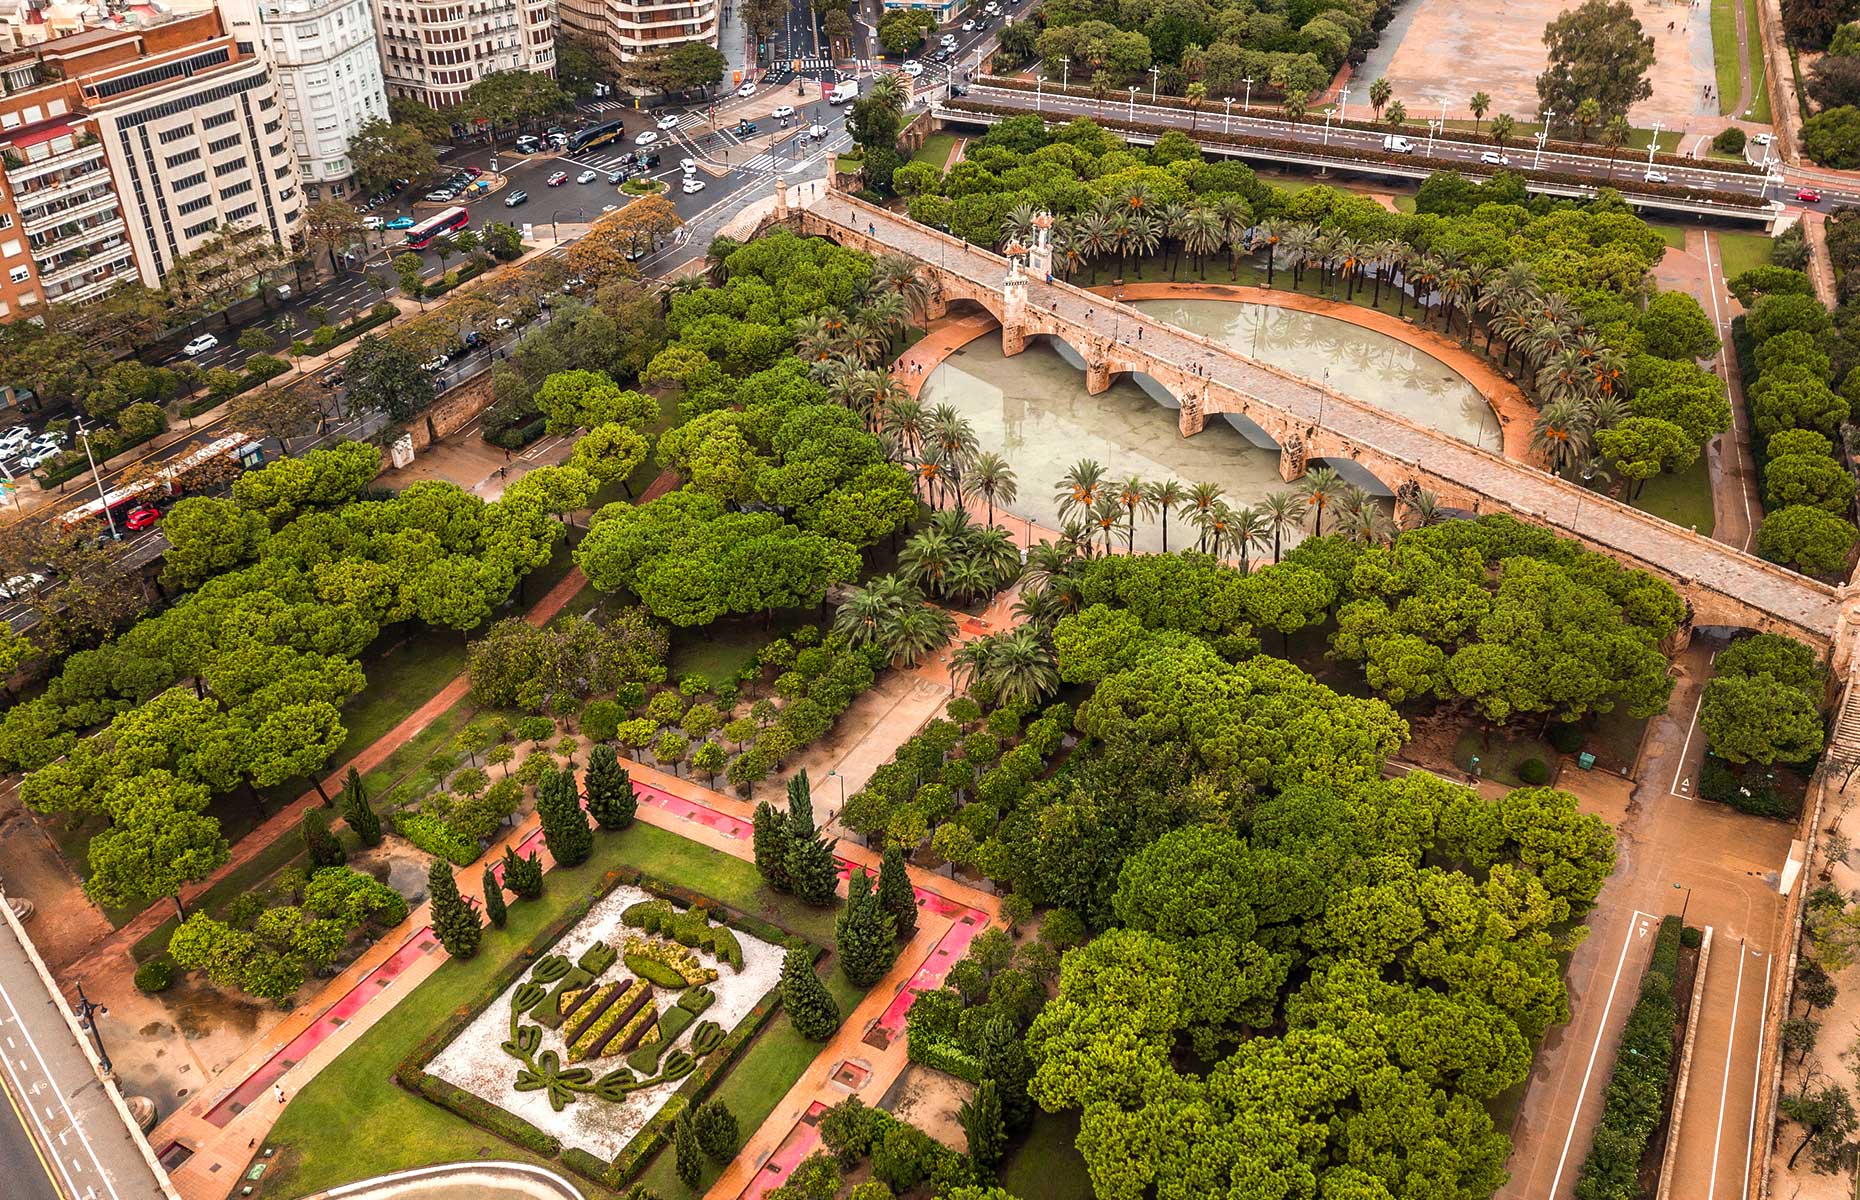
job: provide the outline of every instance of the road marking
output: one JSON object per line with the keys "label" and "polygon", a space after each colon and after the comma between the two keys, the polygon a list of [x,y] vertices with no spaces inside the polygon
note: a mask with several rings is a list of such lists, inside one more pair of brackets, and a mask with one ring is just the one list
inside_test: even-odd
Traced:
{"label": "road marking", "polygon": [[[1747,1134],[1747,1148],[1744,1175],[1744,1183],[1739,1192],[1740,1198],[1747,1196],[1755,1145],[1754,1133],[1758,1101],[1757,1080],[1753,1078],[1751,1105]],[[1767,1000],[1774,957],[1757,952],[1751,952],[1765,958],[1765,972],[1757,1044],[1760,1055],[1767,1029]]]}
{"label": "road marking", "polygon": [[[1683,798],[1691,798],[1690,790],[1681,792],[1682,776],[1689,753],[1690,742],[1697,728],[1699,715],[1704,697],[1704,688],[1701,687],[1698,700],[1695,704],[1695,709],[1687,728],[1687,734],[1682,747],[1681,757],[1675,772],[1674,782],[1668,793]],[[1715,664],[1715,652],[1708,661],[1708,666]],[[1689,779],[1683,781],[1689,785]]]}
{"label": "road marking", "polygon": [[1740,938],[1740,953],[1737,979],[1731,1015],[1730,1031],[1727,1041],[1721,1086],[1720,1106],[1718,1111],[1711,1159],[1707,1200],[1712,1200],[1715,1195],[1725,1104],[1728,1097],[1732,1053],[1736,1039],[1738,1010],[1741,1000],[1741,988],[1744,964],[1745,942]]}
{"label": "road marking", "polygon": [[1628,949],[1637,938],[1644,938],[1648,930],[1648,922],[1660,919],[1655,915],[1635,910],[1631,914],[1631,923],[1624,938],[1610,987],[1570,1120],[1569,1126],[1549,1194],[1552,1198],[1556,1195],[1569,1152],[1602,1041],[1607,1032],[1607,1023],[1619,985]]}
{"label": "road marking", "polygon": [[4,1093],[10,1106],[13,1110],[23,1132],[27,1133],[27,1139],[33,1150],[34,1155],[52,1186],[54,1193],[60,1191],[58,1180],[40,1147],[37,1140],[31,1137],[25,1114],[20,1108],[10,1089],[0,1085],[0,1093]]}

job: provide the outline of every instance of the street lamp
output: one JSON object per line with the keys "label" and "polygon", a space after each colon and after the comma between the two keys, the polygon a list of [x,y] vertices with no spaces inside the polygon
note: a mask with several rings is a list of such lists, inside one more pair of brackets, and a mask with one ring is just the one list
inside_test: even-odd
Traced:
{"label": "street lamp", "polygon": [[559,242],[559,217],[565,212],[573,216],[579,217],[583,215],[583,209],[579,207],[557,209],[552,212],[552,240]]}
{"label": "street lamp", "polygon": [[1232,97],[1230,96],[1225,99],[1225,109],[1223,127],[1223,134],[1228,133],[1231,116],[1231,111]]}
{"label": "street lamp", "polygon": [[1159,85],[1160,67],[1153,66],[1150,70],[1152,77],[1152,104],[1156,103],[1157,97],[1157,90]]}
{"label": "street lamp", "polygon": [[80,420],[74,424],[78,437],[83,442],[94,482],[99,494],[99,502],[103,507],[112,540],[117,540],[120,536],[116,528],[110,506],[106,499],[107,494],[93,454],[89,433],[85,428],[83,422]]}
{"label": "street lamp", "polygon": [[1062,92],[1066,90],[1069,86],[1069,56],[1061,56],[1062,70]]}
{"label": "street lamp", "polygon": [[1347,100],[1350,93],[1348,87],[1344,87],[1339,93],[1338,118],[1340,125],[1347,117]]}
{"label": "street lamp", "polygon": [[1651,125],[1652,135],[1649,146],[1647,163],[1650,169],[1654,162],[1654,158],[1658,148],[1658,139],[1663,126],[1658,120]]}
{"label": "street lamp", "polygon": [[1443,124],[1441,120],[1430,119],[1427,123],[1429,132],[1425,154],[1432,156],[1435,135],[1440,132]]}
{"label": "street lamp", "polygon": [[1324,111],[1325,123],[1322,138],[1322,143],[1327,146],[1330,122],[1336,111],[1335,106],[1327,107]]}
{"label": "street lamp", "polygon": [[1244,77],[1243,82],[1246,87],[1245,98],[1243,101],[1243,114],[1250,112],[1250,90],[1254,80],[1250,77]]}
{"label": "street lamp", "polygon": [[1127,119],[1134,121],[1134,98],[1138,89],[1136,85],[1129,85],[1128,89],[1129,99],[1127,109]]}
{"label": "street lamp", "polygon": [[843,809],[845,802],[845,777],[838,772],[837,769],[830,769],[827,773],[827,778],[837,778],[839,785],[839,789],[841,808]]}
{"label": "street lamp", "polygon": [[109,1077],[113,1071],[113,1066],[101,1040],[100,1031],[96,1018],[108,1014],[107,1006],[95,1005],[88,1000],[80,983],[77,988],[78,1002],[74,1007],[74,1012],[82,1028],[90,1033],[96,1050],[100,1066],[105,1077]]}
{"label": "street lamp", "polygon": [[1043,73],[1036,76],[1036,112],[1041,111],[1041,107],[1043,91],[1043,85],[1046,79]]}
{"label": "street lamp", "polygon": [[1533,160],[1532,170],[1538,169],[1545,144],[1549,135],[1550,126],[1555,115],[1553,111],[1546,110],[1541,116],[1541,125],[1536,138],[1537,145]]}

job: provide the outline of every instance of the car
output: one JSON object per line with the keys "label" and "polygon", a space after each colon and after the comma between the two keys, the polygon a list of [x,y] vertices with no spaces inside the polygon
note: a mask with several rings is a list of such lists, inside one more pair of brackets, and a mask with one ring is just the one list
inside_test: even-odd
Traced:
{"label": "car", "polygon": [[692,176],[685,178],[682,182],[682,194],[693,194],[703,191],[706,185],[704,181]]}
{"label": "car", "polygon": [[504,202],[505,206],[514,208],[526,202],[529,198],[526,191],[521,190],[515,190],[506,197]]}
{"label": "car", "polygon": [[424,198],[427,202],[440,203],[448,203],[456,198],[456,192],[442,189],[427,193]]}
{"label": "car", "polygon": [[346,378],[344,368],[338,365],[323,373],[319,378],[320,385],[328,391],[342,386]]}
{"label": "car", "polygon": [[659,153],[644,153],[639,156],[638,165],[641,170],[645,170],[658,166],[661,160]]}
{"label": "car", "polygon": [[35,469],[56,457],[61,452],[54,447],[41,450],[34,450],[22,455],[18,460],[18,464],[22,469],[29,470]]}
{"label": "car", "polygon": [[796,111],[791,105],[781,105],[774,109],[770,114],[771,117],[778,120],[782,120],[792,118],[796,115]]}
{"label": "car", "polygon": [[694,159],[687,157],[680,160],[680,171],[687,177],[694,176],[697,170],[697,164]]}
{"label": "car", "polygon": [[402,230],[413,227],[417,222],[410,216],[398,216],[388,220],[384,227],[389,230]]}
{"label": "car", "polygon": [[601,212],[604,214],[617,211],[618,206],[613,204],[607,204],[602,207]]}
{"label": "car", "polygon": [[947,63],[952,57],[954,52],[952,48],[948,47],[942,47],[931,55],[932,60],[939,63]]}
{"label": "car", "polygon": [[1764,132],[1753,135],[1749,140],[1757,145],[1768,146],[1774,141],[1774,135],[1768,132]]}
{"label": "car", "polygon": [[33,439],[33,445],[37,447],[49,447],[54,448],[61,447],[69,441],[69,435],[60,430],[52,429],[38,435]]}
{"label": "car", "polygon": [[661,131],[669,131],[677,128],[683,118],[678,114],[667,114],[658,118],[654,126]]}
{"label": "car", "polygon": [[494,331],[501,333],[509,331],[514,328],[514,322],[511,318],[505,317],[498,317],[493,324]]}
{"label": "car", "polygon": [[566,171],[557,171],[550,175],[545,182],[547,186],[552,188],[560,186],[566,183],[569,177]]}
{"label": "car", "polygon": [[531,154],[539,152],[543,149],[543,144],[540,139],[532,135],[524,135],[517,139],[515,148],[518,153]]}
{"label": "car", "polygon": [[474,330],[465,334],[463,350],[459,353],[467,353],[482,348],[487,342],[485,335],[481,332]]}
{"label": "car", "polygon": [[644,130],[634,140],[636,146],[644,147],[652,145],[659,141],[662,135],[657,130]]}
{"label": "car", "polygon": [[825,138],[829,132],[825,125],[816,123],[810,126],[806,133],[809,138],[817,140]]}
{"label": "car", "polygon": [[421,370],[430,374],[440,372],[447,364],[449,356],[441,354],[421,364]]}
{"label": "car", "polygon": [[363,223],[366,230],[373,231],[378,231],[382,229],[384,225],[384,219],[379,216],[373,215],[365,216]]}
{"label": "car", "polygon": [[752,80],[744,83],[736,90],[736,94],[740,97],[747,98],[755,95],[757,89],[756,85]]}
{"label": "car", "polygon": [[625,181],[627,177],[626,171],[622,169],[618,169],[609,172],[606,177],[606,181],[611,185],[617,185]]}
{"label": "car", "polygon": [[1644,180],[1650,183],[1667,184],[1671,182],[1670,174],[1656,169],[1648,169],[1644,174]]}
{"label": "car", "polygon": [[1484,151],[1480,157],[1481,163],[1490,165],[1509,166],[1509,157],[1497,151]]}
{"label": "car", "polygon": [[12,427],[0,433],[0,452],[8,451],[24,444],[33,438],[33,434],[28,427],[22,425]]}
{"label": "car", "polygon": [[183,348],[182,352],[184,356],[192,357],[205,353],[219,346],[219,339],[211,333],[203,333],[190,340]]}
{"label": "car", "polygon": [[902,63],[901,70],[907,75],[913,78],[919,77],[923,74],[924,70],[922,63],[915,60],[907,60]]}
{"label": "car", "polygon": [[627,262],[638,262],[650,252],[646,246],[637,243],[630,246],[624,256]]}
{"label": "car", "polygon": [[977,22],[974,18],[965,21],[961,28],[964,33],[974,32],[977,27]]}
{"label": "car", "polygon": [[571,294],[585,286],[587,282],[585,278],[577,276],[565,280],[562,286],[561,291],[565,294]]}
{"label": "car", "polygon": [[1799,201],[1810,203],[1816,203],[1821,201],[1822,197],[1820,192],[1813,189],[1805,187],[1797,190],[1794,197]]}
{"label": "car", "polygon": [[739,137],[753,135],[759,131],[758,123],[745,119],[739,119],[735,132]]}
{"label": "car", "polygon": [[583,185],[595,182],[599,176],[597,172],[591,169],[588,169],[581,172],[576,178],[577,184]]}
{"label": "car", "polygon": [[940,45],[944,47],[953,47],[957,44],[957,40],[954,34],[950,33],[944,33],[940,40]]}
{"label": "car", "polygon": [[46,577],[36,572],[27,572],[7,579],[0,587],[0,598],[12,600],[35,593],[48,582]]}
{"label": "car", "polygon": [[142,505],[132,509],[126,514],[124,523],[127,529],[134,531],[142,530],[154,525],[160,520],[161,516],[160,510],[152,506]]}

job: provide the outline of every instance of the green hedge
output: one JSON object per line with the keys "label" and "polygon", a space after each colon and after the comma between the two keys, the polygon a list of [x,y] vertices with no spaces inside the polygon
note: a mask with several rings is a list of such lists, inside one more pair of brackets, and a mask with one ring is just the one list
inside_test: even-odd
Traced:
{"label": "green hedge", "polygon": [[910,1061],[942,1071],[974,1084],[979,1084],[983,1077],[983,1069],[981,1061],[957,1046],[944,1042],[926,1042],[918,1041],[908,1045],[907,1056]]}
{"label": "green hedge", "polygon": [[1782,792],[1769,777],[1769,770],[1757,764],[1735,765],[1707,751],[1700,773],[1699,795],[1705,799],[1725,804],[1739,811],[1764,817],[1794,818],[1800,811],[1800,797]]}
{"label": "green hedge", "polygon": [[420,812],[396,813],[392,819],[395,832],[418,848],[443,858],[457,866],[467,866],[476,861],[483,851],[479,844],[462,837],[441,819]]}
{"label": "green hedge", "polygon": [[482,1128],[536,1154],[553,1157],[561,1152],[560,1141],[528,1122],[440,1078],[421,1072],[418,1089],[422,1095]]}
{"label": "green hedge", "polygon": [[1674,995],[1682,928],[1678,916],[1663,918],[1650,963],[1640,982],[1640,997],[1630,1013],[1604,1099],[1604,1107],[1589,1154],[1585,1160],[1574,1193],[1577,1200],[1632,1200],[1637,1195],[1640,1169],[1648,1144],[1663,1120],[1670,1093],[1677,1008]]}

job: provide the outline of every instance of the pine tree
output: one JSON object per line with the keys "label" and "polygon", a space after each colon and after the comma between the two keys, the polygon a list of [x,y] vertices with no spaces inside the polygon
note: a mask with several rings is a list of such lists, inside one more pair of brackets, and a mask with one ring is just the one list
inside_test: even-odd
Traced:
{"label": "pine tree", "polygon": [[624,829],[634,821],[638,803],[628,771],[619,765],[613,746],[603,743],[592,748],[584,782],[588,812],[604,831]]}
{"label": "pine tree", "polygon": [[383,839],[383,833],[380,821],[366,795],[359,771],[353,765],[348,771],[342,796],[341,811],[351,830],[355,832],[364,846],[370,848],[380,845]]}
{"label": "pine tree", "polygon": [[983,1077],[996,1083],[1006,1129],[1017,1133],[1030,1126],[1032,1118],[1032,1104],[1027,1091],[1032,1072],[1023,1040],[1012,1018],[1004,1013],[992,1017],[983,1027],[979,1058]]}
{"label": "pine tree", "polygon": [[914,891],[910,882],[902,847],[888,844],[882,859],[876,896],[880,907],[892,918],[896,935],[899,941],[908,941],[916,931],[917,909]]}
{"label": "pine tree", "polygon": [[698,1144],[707,1156],[719,1164],[726,1164],[734,1157],[739,1146],[739,1131],[737,1119],[722,1099],[711,1099],[696,1110],[693,1121]]}
{"label": "pine tree", "polygon": [[431,903],[431,927],[449,953],[454,959],[469,959],[477,952],[481,934],[481,924],[477,913],[467,905],[459,892],[449,864],[441,859],[434,859],[429,869],[428,892]]}
{"label": "pine tree", "polygon": [[1005,1148],[1006,1135],[996,1082],[985,1078],[979,1086],[973,1098],[960,1107],[959,1116],[967,1138],[970,1159],[984,1170],[990,1172],[1000,1159]]}
{"label": "pine tree", "polygon": [[892,918],[882,909],[865,870],[855,869],[849,878],[849,895],[836,923],[836,947],[840,968],[848,981],[858,987],[869,988],[881,979],[896,957],[897,949]]}
{"label": "pine tree", "polygon": [[340,842],[330,831],[327,816],[322,808],[311,808],[305,812],[300,829],[312,869],[341,865],[346,862],[346,854]]}
{"label": "pine tree", "polygon": [[792,840],[786,819],[768,801],[762,801],[755,810],[753,839],[754,857],[757,868],[766,884],[778,891],[786,892],[791,890],[787,864]]}
{"label": "pine tree", "polygon": [[811,800],[811,789],[807,773],[804,768],[789,779],[787,786],[787,815],[792,837],[798,841],[813,837],[816,831]]}
{"label": "pine tree", "polygon": [[559,867],[572,868],[587,860],[593,849],[592,830],[580,805],[573,774],[569,771],[546,774],[539,784],[537,808],[541,821],[544,841]]}
{"label": "pine tree", "polygon": [[790,945],[784,959],[781,980],[782,1000],[794,1029],[809,1040],[825,1042],[839,1026],[840,1016],[836,1002],[814,969],[811,952],[798,945]]}
{"label": "pine tree", "polygon": [[503,928],[507,920],[507,909],[503,896],[503,889],[497,878],[493,864],[487,863],[484,869],[482,883],[486,916],[495,927]]}
{"label": "pine tree", "polygon": [[833,844],[818,836],[794,841],[790,847],[786,868],[792,893],[805,903],[823,908],[834,903],[837,881],[837,867],[832,851]]}
{"label": "pine tree", "polygon": [[507,847],[504,859],[504,886],[520,899],[533,901],[543,893],[544,876],[538,855],[532,851],[528,856],[518,857],[513,847]]}
{"label": "pine tree", "polygon": [[674,1140],[677,1175],[687,1188],[696,1190],[701,1179],[703,1168],[703,1156],[696,1136],[690,1111],[688,1109],[675,1120]]}

